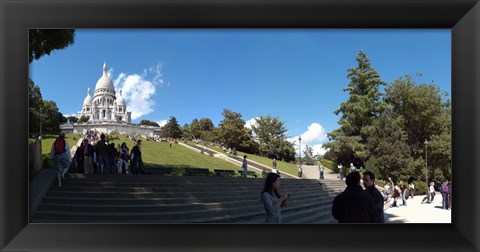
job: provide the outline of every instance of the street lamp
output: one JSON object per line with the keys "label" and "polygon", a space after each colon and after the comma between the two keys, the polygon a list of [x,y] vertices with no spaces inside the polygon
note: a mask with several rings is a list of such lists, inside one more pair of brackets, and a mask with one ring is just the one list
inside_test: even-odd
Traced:
{"label": "street lamp", "polygon": [[301,137],[299,136],[298,140],[299,138],[299,149],[300,161],[300,165],[302,163],[301,160]]}
{"label": "street lamp", "polygon": [[425,152],[426,168],[426,180],[427,190],[428,188],[428,163],[427,156],[428,146],[427,148],[428,144],[428,140],[426,138],[424,143],[425,145]]}

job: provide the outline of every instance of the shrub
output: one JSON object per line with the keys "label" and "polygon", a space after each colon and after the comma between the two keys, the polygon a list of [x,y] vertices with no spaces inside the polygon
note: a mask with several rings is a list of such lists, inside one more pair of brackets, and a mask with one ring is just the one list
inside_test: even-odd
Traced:
{"label": "shrub", "polygon": [[423,181],[416,181],[414,182],[415,188],[415,195],[422,195],[427,193],[428,189],[428,187],[427,187],[425,182]]}

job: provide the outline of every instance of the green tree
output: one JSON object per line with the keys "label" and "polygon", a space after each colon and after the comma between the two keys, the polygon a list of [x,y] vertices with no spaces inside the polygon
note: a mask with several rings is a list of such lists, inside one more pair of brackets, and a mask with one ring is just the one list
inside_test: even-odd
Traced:
{"label": "green tree", "polygon": [[148,126],[161,127],[158,124],[158,123],[148,120],[141,120],[139,123],[139,125],[144,125]]}
{"label": "green tree", "polygon": [[291,154],[294,153],[293,145],[290,144],[287,140],[288,136],[286,135],[287,131],[283,121],[282,122],[278,116],[274,117],[270,115],[257,117],[256,120],[256,124],[252,126],[252,131],[256,134],[255,139],[259,145],[259,151],[260,155],[265,156],[270,158],[274,157],[280,160],[286,159],[291,160]]}
{"label": "green tree", "polygon": [[234,146],[237,150],[249,153],[256,153],[258,149],[258,144],[253,141],[252,133],[249,129],[245,128],[245,121],[240,117],[242,117],[240,113],[232,111],[228,109],[224,109],[222,113],[225,119],[220,122],[219,127],[218,137],[219,141],[224,143],[227,146],[233,148]]}
{"label": "green tree", "polygon": [[89,121],[90,117],[88,116],[83,116],[85,115],[81,116],[79,120],[78,119],[78,123],[87,123]]}
{"label": "green tree", "polygon": [[314,165],[315,163],[313,151],[313,148],[310,146],[306,145],[306,147],[304,151],[303,150],[304,155],[304,159],[303,157],[302,162],[308,165]]}
{"label": "green tree", "polygon": [[42,132],[45,133],[54,134],[58,134],[60,130],[60,124],[63,123],[63,118],[64,118],[62,114],[59,110],[55,102],[53,101],[48,100],[44,100],[43,103],[43,116],[44,120],[42,120]]}
{"label": "green tree", "polygon": [[199,122],[199,126],[201,131],[209,131],[213,130],[214,126],[213,122],[208,118],[201,118]]}
{"label": "green tree", "polygon": [[191,140],[193,138],[192,135],[191,129],[189,124],[187,123],[186,122],[182,128],[182,136],[184,139],[185,140]]}
{"label": "green tree", "polygon": [[196,119],[193,119],[190,126],[191,134],[192,134],[194,138],[200,138],[202,134],[201,133],[200,123],[198,119],[194,118]]}
{"label": "green tree", "polygon": [[[437,169],[441,172],[443,177],[451,178],[451,108],[450,101],[444,98],[449,94],[440,92],[440,88],[433,84],[417,84],[409,75],[399,78],[386,88],[385,101],[393,107],[394,116],[403,118],[403,123],[401,126],[407,135],[406,143],[409,147],[410,153],[414,159],[422,162],[417,169],[424,169],[425,165],[424,161],[425,155],[425,140],[429,140],[428,151],[429,180],[433,178]],[[424,177],[424,172],[421,172],[419,176]]]}
{"label": "green tree", "polygon": [[364,52],[360,51],[356,58],[358,65],[354,68],[352,67],[348,69],[347,77],[350,81],[346,88],[342,90],[350,93],[347,102],[342,102],[339,109],[334,112],[337,115],[341,113],[341,117],[339,121],[340,128],[337,129],[328,134],[329,142],[324,145],[336,158],[335,162],[346,164],[357,158],[364,160],[368,157],[368,151],[366,146],[367,138],[371,135],[373,122],[381,113],[385,109],[385,105],[381,99],[381,94],[379,87],[386,84],[385,83],[375,69],[371,67],[371,63],[367,56]]}
{"label": "green tree", "polygon": [[374,172],[380,178],[386,179],[390,176],[399,179],[408,180],[409,177],[421,175],[421,161],[415,161],[410,155],[409,147],[406,142],[407,135],[402,128],[403,120],[401,117],[394,117],[390,114],[384,113],[373,123],[372,134],[368,137],[367,144],[369,153],[369,157],[365,165],[366,169]]}
{"label": "green tree", "polygon": [[163,137],[171,137],[177,139],[181,138],[182,137],[182,133],[180,125],[178,123],[177,119],[173,116],[171,116],[168,122],[162,127],[162,132],[159,134]]}
{"label": "green tree", "polygon": [[45,55],[49,55],[54,50],[62,49],[68,47],[74,43],[75,31],[74,29],[29,29],[29,64],[35,59],[36,60]]}
{"label": "green tree", "polygon": [[43,100],[41,92],[39,87],[29,78],[28,82],[29,92],[29,135],[31,136],[40,134],[40,128],[41,120],[43,120]]}
{"label": "green tree", "polygon": [[78,121],[79,119],[77,117],[73,116],[67,116],[66,119],[73,123],[79,122]]}

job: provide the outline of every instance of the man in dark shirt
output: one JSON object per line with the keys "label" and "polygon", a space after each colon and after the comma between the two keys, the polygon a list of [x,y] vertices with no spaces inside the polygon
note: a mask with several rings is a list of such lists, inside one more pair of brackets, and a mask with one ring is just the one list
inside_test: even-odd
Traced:
{"label": "man in dark shirt", "polygon": [[345,191],[336,196],[333,202],[332,209],[332,216],[340,223],[374,223],[376,216],[376,210],[373,197],[368,192],[364,191],[360,184],[360,174],[356,171],[348,174],[346,181],[347,187]]}
{"label": "man in dark shirt", "polygon": [[371,195],[374,200],[374,201],[376,208],[376,214],[375,223],[384,223],[384,199],[382,195],[376,187],[375,184],[375,177],[372,171],[366,171],[363,175],[363,184],[366,189],[364,190],[366,191]]}

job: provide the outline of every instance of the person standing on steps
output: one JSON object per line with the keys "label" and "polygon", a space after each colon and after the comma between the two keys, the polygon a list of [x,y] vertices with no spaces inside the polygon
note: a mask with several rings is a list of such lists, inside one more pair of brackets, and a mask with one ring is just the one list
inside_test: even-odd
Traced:
{"label": "person standing on steps", "polygon": [[265,223],[282,223],[281,208],[285,206],[288,198],[290,197],[290,193],[286,193],[281,197],[278,191],[280,184],[280,176],[276,173],[269,173],[266,178],[263,190],[261,194],[261,200],[264,206],[266,213]]}
{"label": "person standing on steps", "polygon": [[138,175],[139,172],[143,173],[141,174],[145,174],[145,172],[143,166],[143,162],[141,154],[141,146],[142,140],[138,139],[140,140],[137,140],[137,144],[132,148],[131,155],[131,165],[132,175]]}
{"label": "person standing on steps", "polygon": [[243,164],[242,162],[243,173],[242,175],[245,179],[247,176],[247,165],[248,167],[247,160],[247,155],[244,155]]}
{"label": "person standing on steps", "polygon": [[338,163],[339,175],[340,180],[343,180],[343,167],[341,163],[339,165]]}
{"label": "person standing on steps", "polygon": [[55,163],[57,171],[57,176],[58,186],[61,187],[62,185],[62,180],[65,180],[65,176],[70,166],[72,160],[69,143],[65,139],[65,133],[60,133],[58,138],[56,139],[52,145],[50,154],[51,158]]}
{"label": "person standing on steps", "polygon": [[320,175],[320,179],[324,179],[324,167],[319,161],[319,169]]}
{"label": "person standing on steps", "polygon": [[298,169],[298,177],[301,178],[302,178],[303,171],[302,167],[302,163],[300,162]]}

